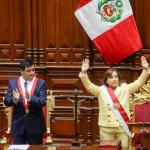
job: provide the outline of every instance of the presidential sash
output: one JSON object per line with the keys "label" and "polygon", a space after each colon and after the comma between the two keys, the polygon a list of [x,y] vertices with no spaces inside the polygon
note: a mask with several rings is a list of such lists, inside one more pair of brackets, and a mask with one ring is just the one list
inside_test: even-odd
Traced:
{"label": "presidential sash", "polygon": [[[104,100],[107,105],[109,104],[110,107],[114,114],[116,118],[119,122],[122,127],[129,137],[131,137],[131,132],[129,130],[128,126],[126,122],[129,122],[130,120],[125,111],[119,102],[116,96],[111,88],[107,87],[104,85],[100,87],[102,93],[105,98],[104,99]],[[115,106],[116,103],[120,104],[119,105],[119,106],[117,109]]]}

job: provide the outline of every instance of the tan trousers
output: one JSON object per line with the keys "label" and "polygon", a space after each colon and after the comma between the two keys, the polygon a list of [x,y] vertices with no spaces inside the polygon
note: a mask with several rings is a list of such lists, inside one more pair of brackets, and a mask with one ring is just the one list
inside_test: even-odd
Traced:
{"label": "tan trousers", "polygon": [[117,127],[104,127],[100,126],[100,139],[103,140],[120,140],[122,145],[122,149],[128,149],[129,138],[127,134],[125,132],[121,126]]}

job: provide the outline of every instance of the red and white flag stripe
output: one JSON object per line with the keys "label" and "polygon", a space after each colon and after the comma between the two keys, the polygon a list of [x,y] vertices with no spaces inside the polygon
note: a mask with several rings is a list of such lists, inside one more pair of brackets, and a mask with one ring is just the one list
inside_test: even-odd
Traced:
{"label": "red and white flag stripe", "polygon": [[104,20],[103,20],[102,16],[98,13],[98,2],[101,0],[81,0],[79,3],[75,12],[75,15],[96,47],[102,54],[107,62],[112,65],[113,64],[118,62],[132,54],[137,51],[142,47],[142,45],[138,32],[133,15],[133,13],[130,4],[128,0],[122,0],[123,5],[122,6],[122,14],[121,18],[113,22],[108,22]]}

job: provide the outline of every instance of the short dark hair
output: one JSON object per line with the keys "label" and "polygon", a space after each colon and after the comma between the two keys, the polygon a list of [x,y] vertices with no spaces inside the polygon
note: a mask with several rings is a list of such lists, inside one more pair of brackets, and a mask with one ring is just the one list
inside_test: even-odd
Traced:
{"label": "short dark hair", "polygon": [[106,71],[104,74],[104,84],[107,85],[107,79],[111,77],[113,72],[116,72],[118,76],[119,80],[119,84],[121,79],[121,74],[120,73],[117,69],[113,68],[111,68],[107,70]]}
{"label": "short dark hair", "polygon": [[25,70],[26,67],[29,67],[33,65],[33,61],[28,59],[23,59],[25,60],[21,60],[20,63],[19,67],[21,70]]}

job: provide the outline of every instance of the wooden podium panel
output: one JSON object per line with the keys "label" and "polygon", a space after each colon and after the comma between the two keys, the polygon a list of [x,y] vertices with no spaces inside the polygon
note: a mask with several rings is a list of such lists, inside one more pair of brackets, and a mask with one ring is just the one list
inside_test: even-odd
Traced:
{"label": "wooden podium panel", "polygon": [[[99,146],[84,146],[86,145],[82,146],[78,146],[80,147],[76,146],[77,147],[74,146],[69,145],[71,146],[58,146],[44,145],[30,145],[28,149],[26,150],[99,150]],[[10,145],[5,145],[1,144],[0,146],[0,150],[8,150],[8,149]]]}
{"label": "wooden podium panel", "polygon": [[143,147],[145,147],[149,149],[150,149],[150,122],[145,122],[143,125],[143,122],[131,122],[129,123],[128,124],[129,128],[131,132],[131,133],[140,134],[142,133],[142,130],[144,130],[142,144],[143,142]]}
{"label": "wooden podium panel", "polygon": [[143,127],[144,125],[144,131],[145,129],[146,133],[150,134],[150,122],[145,122],[144,124],[141,122],[131,122],[129,123],[128,124],[129,128],[132,133],[141,133]]}
{"label": "wooden podium panel", "polygon": [[[73,146],[69,145],[71,146],[58,146],[44,145],[32,145],[26,150],[99,150],[99,146],[84,146],[86,145],[78,147],[76,146],[77,147]],[[0,150],[8,150],[8,149],[10,145],[5,145],[1,144],[0,146]]]}
{"label": "wooden podium panel", "polygon": [[121,150],[121,141],[115,140],[108,140],[106,141],[100,141],[99,149],[102,150]]}

